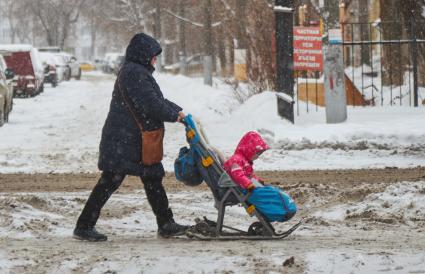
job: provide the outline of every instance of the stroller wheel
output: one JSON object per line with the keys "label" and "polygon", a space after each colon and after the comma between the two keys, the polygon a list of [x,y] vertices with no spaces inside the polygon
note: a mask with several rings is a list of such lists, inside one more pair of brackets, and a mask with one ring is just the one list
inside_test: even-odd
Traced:
{"label": "stroller wheel", "polygon": [[261,222],[255,222],[251,224],[248,230],[248,235],[251,236],[262,236],[267,234],[267,232],[264,226]]}

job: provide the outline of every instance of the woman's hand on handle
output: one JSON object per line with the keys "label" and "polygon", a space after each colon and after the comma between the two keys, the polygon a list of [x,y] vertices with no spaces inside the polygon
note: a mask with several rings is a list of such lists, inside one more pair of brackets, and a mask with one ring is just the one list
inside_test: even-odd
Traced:
{"label": "woman's hand on handle", "polygon": [[184,118],[185,118],[185,115],[181,110],[178,115],[178,117],[177,122],[178,122],[182,123]]}

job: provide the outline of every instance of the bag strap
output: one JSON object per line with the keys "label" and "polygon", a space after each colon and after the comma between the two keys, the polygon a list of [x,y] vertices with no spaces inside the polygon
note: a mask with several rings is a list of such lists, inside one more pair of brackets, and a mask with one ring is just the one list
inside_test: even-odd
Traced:
{"label": "bag strap", "polygon": [[118,89],[120,92],[126,106],[131,113],[135,121],[139,128],[142,132],[144,131],[143,128],[141,121],[139,121],[136,115],[135,110],[133,110],[132,106],[128,98],[125,94],[121,87],[120,81],[121,69],[120,70],[117,77]]}

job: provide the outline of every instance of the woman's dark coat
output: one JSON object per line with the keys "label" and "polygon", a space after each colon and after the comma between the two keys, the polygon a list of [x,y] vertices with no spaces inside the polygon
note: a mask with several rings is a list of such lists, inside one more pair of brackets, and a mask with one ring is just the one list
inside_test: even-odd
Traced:
{"label": "woman's dark coat", "polygon": [[182,110],[180,107],[164,98],[162,93],[158,85],[152,75],[154,69],[150,64],[151,59],[161,53],[162,49],[156,40],[145,34],[141,33],[134,36],[127,49],[125,61],[115,83],[110,109],[102,132],[102,136],[100,144],[100,152],[98,166],[100,170],[113,172],[123,174],[134,175],[151,178],[164,177],[164,171],[162,163],[150,166],[144,166],[141,163],[141,133],[131,113],[125,104],[119,88],[120,87],[132,105],[134,110],[145,131],[149,131],[164,128],[164,122],[176,122],[178,118],[178,113]]}

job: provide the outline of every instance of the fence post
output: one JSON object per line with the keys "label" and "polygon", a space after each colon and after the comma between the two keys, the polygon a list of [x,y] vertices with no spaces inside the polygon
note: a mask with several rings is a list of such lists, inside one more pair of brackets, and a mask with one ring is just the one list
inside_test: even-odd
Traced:
{"label": "fence post", "polygon": [[277,78],[277,95],[278,113],[281,117],[286,119],[293,123],[294,123],[294,86],[293,63],[293,29],[294,7],[294,0],[276,0],[274,9],[276,21],[276,56]]}
{"label": "fence post", "polygon": [[416,28],[416,22],[413,14],[412,13],[411,20],[411,31],[412,39],[411,50],[411,56],[413,64],[413,71],[414,91],[414,107],[418,107],[418,61],[417,63],[418,53],[417,39]]}

